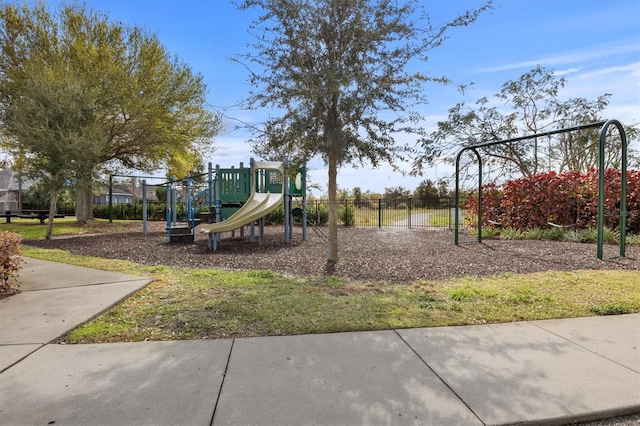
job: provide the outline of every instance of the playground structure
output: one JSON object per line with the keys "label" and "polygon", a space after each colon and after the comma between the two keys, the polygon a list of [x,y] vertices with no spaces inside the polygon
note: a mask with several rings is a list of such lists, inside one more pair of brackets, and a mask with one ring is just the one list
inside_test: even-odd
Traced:
{"label": "playground structure", "polygon": [[[258,241],[261,245],[264,234],[264,217],[275,210],[284,202],[284,241],[289,242],[293,236],[293,214],[302,217],[302,239],[307,240],[306,201],[306,171],[304,167],[298,169],[295,178],[291,179],[285,172],[285,164],[278,162],[259,162],[252,159],[248,169],[241,163],[239,168],[222,169],[218,165],[214,169],[209,162],[207,174],[166,182],[167,192],[166,226],[169,242],[186,241],[194,241],[198,232],[209,236],[208,247],[216,251],[222,233],[231,232],[233,237],[237,230],[244,239],[245,227],[249,226],[249,240],[254,243],[256,239],[255,225],[258,224]],[[302,208],[293,208],[295,199],[301,204]]]}
{"label": "playground structure", "polygon": [[[466,147],[458,152],[455,163],[456,172],[455,183],[455,208],[459,210],[460,198],[459,178],[460,174],[460,161],[464,152],[471,151],[475,156],[478,163],[478,181],[477,242],[482,243],[482,157],[478,150],[480,148],[523,141],[535,138],[592,128],[600,128],[599,150],[598,159],[598,205],[597,228],[597,258],[603,260],[605,201],[605,163],[604,158],[607,129],[612,125],[616,127],[620,136],[622,149],[621,156],[621,183],[620,206],[620,226],[619,257],[625,257],[626,251],[627,187],[627,153],[628,141],[622,124],[617,120],[602,121],[520,137],[497,141],[488,142]],[[454,225],[455,245],[459,245],[459,230],[460,214],[455,214]]]}

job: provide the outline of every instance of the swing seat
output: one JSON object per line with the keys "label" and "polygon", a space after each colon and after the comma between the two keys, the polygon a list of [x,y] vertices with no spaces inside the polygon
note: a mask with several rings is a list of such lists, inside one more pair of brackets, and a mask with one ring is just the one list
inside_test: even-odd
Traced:
{"label": "swing seat", "polygon": [[558,224],[548,221],[547,224],[555,228],[562,229],[571,228],[576,226],[576,224],[562,225]]}

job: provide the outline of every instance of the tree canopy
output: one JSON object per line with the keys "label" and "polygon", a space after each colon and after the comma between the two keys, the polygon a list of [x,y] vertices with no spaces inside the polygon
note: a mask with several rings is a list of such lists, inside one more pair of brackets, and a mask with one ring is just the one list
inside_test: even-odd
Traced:
{"label": "tree canopy", "polygon": [[[39,178],[41,184],[50,192],[50,212],[54,215],[59,194],[72,176],[72,171],[85,156],[83,139],[96,137],[91,133],[97,129],[91,126],[91,112],[84,107],[87,93],[72,74],[58,73],[61,63],[49,61],[47,68],[32,67],[30,63],[24,63],[25,71],[24,83],[29,86],[29,96],[18,96],[9,103],[3,104],[3,120],[6,124],[3,130],[11,135],[5,139],[7,144],[13,145],[30,175]],[[53,223],[51,219],[47,225],[46,238],[51,236]]]}
{"label": "tree canopy", "polygon": [[415,107],[425,103],[424,84],[428,82],[447,83],[449,79],[443,76],[432,77],[422,71],[429,51],[442,45],[450,28],[472,24],[481,13],[491,8],[491,2],[476,10],[469,11],[442,25],[432,26],[421,2],[417,0],[398,1],[394,0],[244,0],[240,6],[244,9],[256,8],[261,11],[250,30],[255,37],[251,52],[238,59],[250,63],[250,81],[255,88],[248,101],[253,108],[274,107],[281,115],[270,119],[253,135],[254,148],[258,154],[268,158],[285,155],[297,162],[304,162],[316,155],[320,155],[328,166],[329,224],[328,265],[338,261],[337,223],[337,170],[340,165],[353,162],[369,164],[375,168],[382,161],[393,164],[407,152],[407,147],[396,143],[397,134],[420,133],[420,115]]}
{"label": "tree canopy", "polygon": [[[538,66],[514,80],[504,83],[500,91],[491,99],[484,97],[472,104],[459,103],[449,109],[448,121],[439,122],[436,131],[421,140],[422,152],[414,163],[415,171],[441,162],[453,163],[457,151],[464,147],[575,126],[603,120],[602,114],[609,103],[611,95],[606,93],[594,99],[579,98],[561,99],[560,92],[566,82],[565,77],[558,77],[553,70]],[[516,175],[529,177],[548,170],[585,172],[597,165],[599,129],[561,134],[557,137],[535,138],[528,141],[494,146],[480,149],[487,160],[484,164],[497,171],[495,177]],[[620,138],[614,134],[610,139],[611,149],[607,150],[606,167],[616,167],[620,159]],[[631,138],[637,137],[637,129],[629,125],[626,130]]]}
{"label": "tree canopy", "polygon": [[[79,222],[92,218],[91,199],[91,181],[105,169],[122,167],[143,170],[165,167],[178,176],[185,175],[198,166],[203,152],[212,146],[211,138],[219,131],[220,119],[208,110],[205,99],[206,88],[201,75],[194,74],[189,66],[170,56],[157,37],[138,28],[110,22],[107,16],[78,5],[64,5],[51,12],[43,2],[31,6],[25,2],[22,6],[7,4],[0,5],[0,116],[4,135],[4,147],[16,157],[33,160],[24,164],[32,169],[51,174],[42,164],[59,164],[58,171],[77,183],[76,211]],[[36,129],[52,128],[54,121],[43,97],[49,96],[66,118],[55,123],[58,133],[48,135],[49,144],[58,147],[56,151],[43,152],[39,147],[44,139],[26,130],[27,123]]]}

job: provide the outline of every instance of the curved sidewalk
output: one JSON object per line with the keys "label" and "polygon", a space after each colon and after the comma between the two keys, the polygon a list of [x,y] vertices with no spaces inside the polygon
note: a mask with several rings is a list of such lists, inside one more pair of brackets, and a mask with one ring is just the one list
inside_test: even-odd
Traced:
{"label": "curved sidewalk", "polygon": [[304,425],[417,425],[563,424],[640,412],[640,314],[486,325],[273,337],[185,341],[68,345],[49,343],[79,324],[84,323],[149,283],[149,279],[30,259],[20,275],[22,293],[0,301],[0,425]]}

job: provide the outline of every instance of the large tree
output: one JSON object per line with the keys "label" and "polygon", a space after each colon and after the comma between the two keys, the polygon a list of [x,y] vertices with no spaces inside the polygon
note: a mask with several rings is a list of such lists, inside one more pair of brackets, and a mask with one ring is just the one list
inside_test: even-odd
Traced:
{"label": "large tree", "polygon": [[446,40],[448,29],[473,23],[483,11],[491,8],[491,2],[476,10],[467,12],[450,21],[433,27],[419,0],[372,0],[246,0],[240,3],[243,9],[256,8],[261,12],[251,29],[255,39],[251,52],[240,58],[250,69],[250,81],[255,87],[249,99],[249,105],[255,108],[272,107],[282,116],[269,119],[253,137],[254,149],[265,157],[287,154],[302,163],[319,154],[328,166],[329,230],[327,257],[329,268],[338,260],[337,215],[337,171],[339,166],[353,162],[368,163],[375,167],[382,161],[393,163],[402,157],[404,147],[396,144],[396,136],[401,133],[420,133],[420,116],[413,107],[426,103],[424,82],[448,83],[447,77],[431,77],[422,71],[429,51],[441,45]]}
{"label": "large tree", "polygon": [[[84,139],[96,137],[92,132],[99,130],[89,124],[93,122],[92,111],[84,107],[87,101],[87,93],[72,73],[66,73],[67,65],[59,61],[49,61],[46,69],[39,67],[32,67],[32,63],[23,63],[26,73],[25,82],[29,87],[29,96],[20,96],[3,105],[4,133],[11,135],[5,139],[7,144],[17,146],[20,151],[15,153],[20,157],[22,165],[32,177],[40,179],[40,184],[49,191],[50,213],[45,237],[50,239],[58,196],[72,176],[77,163],[82,162],[86,154],[83,148]],[[19,141],[29,141],[25,145]]]}
{"label": "large tree", "polygon": [[[109,21],[108,17],[78,5],[64,5],[51,13],[43,2],[30,7],[26,2],[21,6],[0,4],[0,118],[10,136],[13,128],[11,121],[14,116],[5,114],[16,106],[18,100],[32,97],[30,76],[27,69],[50,73],[52,85],[72,76],[82,95],[74,105],[80,114],[84,110],[84,121],[68,124],[76,126],[65,130],[82,136],[77,153],[66,149],[63,154],[69,159],[77,155],[82,157],[71,162],[71,176],[76,183],[76,213],[79,223],[93,218],[91,198],[93,179],[107,168],[125,167],[130,169],[147,170],[165,166],[175,175],[184,175],[195,168],[203,151],[211,146],[211,139],[218,131],[221,120],[207,109],[205,98],[206,89],[201,75],[194,74],[190,67],[169,55],[156,36],[135,27],[131,28]],[[33,145],[39,143],[24,133],[8,139],[10,151],[37,156]],[[55,68],[51,67],[52,62],[65,65]],[[70,87],[61,84],[59,90]]]}
{"label": "large tree", "polygon": [[[438,122],[438,129],[422,140],[423,151],[414,163],[416,170],[442,162],[452,163],[457,152],[464,147],[570,127],[602,120],[602,114],[609,102],[610,94],[603,94],[592,100],[581,98],[561,99],[560,93],[566,82],[565,78],[557,76],[553,70],[538,66],[514,80],[504,83],[500,91],[491,99],[484,97],[472,104],[459,103],[450,109],[447,121]],[[584,172],[597,165],[599,129],[566,133],[553,137],[535,138],[525,141],[482,148],[486,166],[495,171],[494,177],[521,175],[532,176],[544,170],[572,170]],[[620,158],[620,138],[612,134],[606,160],[607,167],[616,167]],[[637,137],[637,130],[629,125],[626,129],[631,137]]]}

